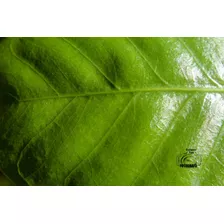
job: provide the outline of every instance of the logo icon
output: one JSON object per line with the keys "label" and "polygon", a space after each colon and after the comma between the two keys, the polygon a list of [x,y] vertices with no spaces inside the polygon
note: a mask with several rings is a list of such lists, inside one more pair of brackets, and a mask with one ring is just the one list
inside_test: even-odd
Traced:
{"label": "logo icon", "polygon": [[179,155],[177,157],[177,165],[181,167],[182,168],[196,168],[201,165],[202,159],[201,155],[196,152],[196,149],[186,149],[187,152]]}

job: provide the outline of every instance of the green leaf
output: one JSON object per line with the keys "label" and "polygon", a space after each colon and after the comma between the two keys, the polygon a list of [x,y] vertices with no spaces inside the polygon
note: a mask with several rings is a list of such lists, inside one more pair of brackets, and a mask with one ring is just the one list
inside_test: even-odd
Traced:
{"label": "green leaf", "polygon": [[9,178],[5,176],[5,175],[0,172],[0,186],[11,186],[15,184],[10,180],[9,179]]}
{"label": "green leaf", "polygon": [[[224,39],[220,38],[5,38],[0,40],[0,167],[9,178],[18,185],[224,185]],[[180,167],[180,164],[190,164],[195,163],[198,167]]]}

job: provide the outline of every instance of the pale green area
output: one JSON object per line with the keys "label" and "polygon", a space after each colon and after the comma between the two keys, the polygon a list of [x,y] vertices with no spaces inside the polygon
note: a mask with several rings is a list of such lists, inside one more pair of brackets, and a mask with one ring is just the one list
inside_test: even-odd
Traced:
{"label": "pale green area", "polygon": [[[18,185],[182,185],[224,185],[224,39],[218,38],[7,38],[0,41],[0,168]],[[202,155],[202,165],[196,168],[180,168],[176,163],[177,156],[181,153],[185,153],[186,148],[192,148]]]}

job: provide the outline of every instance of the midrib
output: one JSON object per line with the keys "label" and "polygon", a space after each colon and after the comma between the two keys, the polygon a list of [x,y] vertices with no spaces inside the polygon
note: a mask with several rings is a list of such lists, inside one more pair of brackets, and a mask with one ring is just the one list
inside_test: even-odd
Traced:
{"label": "midrib", "polygon": [[206,93],[224,93],[224,89],[216,88],[192,88],[172,87],[166,87],[162,88],[157,87],[153,88],[136,89],[124,90],[115,91],[95,92],[79,93],[69,94],[65,94],[50,96],[34,98],[30,98],[18,100],[20,102],[33,101],[42,100],[53,99],[66,98],[83,97],[88,96],[107,95],[123,94],[130,93],[137,93],[160,92],[174,92],[191,93],[195,93],[199,92]]}

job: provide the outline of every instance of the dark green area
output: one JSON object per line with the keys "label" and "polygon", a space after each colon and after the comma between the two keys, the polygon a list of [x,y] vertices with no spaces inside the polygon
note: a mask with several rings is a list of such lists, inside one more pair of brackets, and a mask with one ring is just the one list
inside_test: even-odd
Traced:
{"label": "dark green area", "polygon": [[0,186],[10,186],[14,185],[7,177],[0,172]]}

